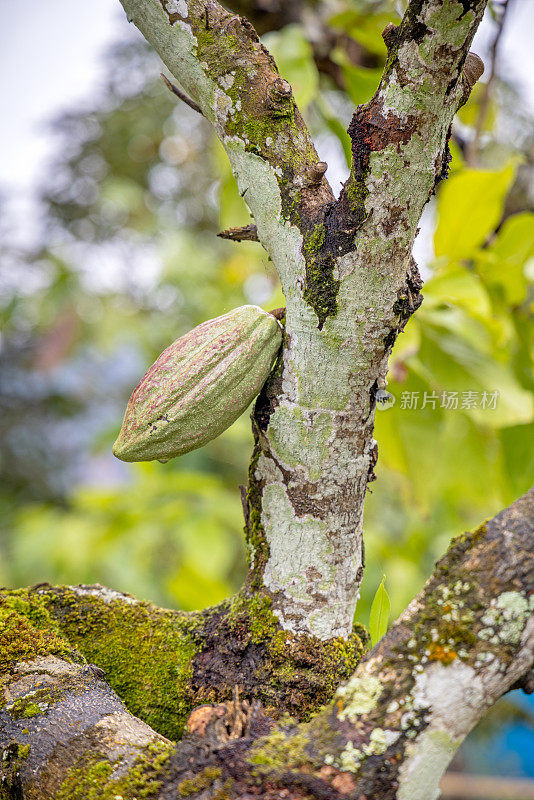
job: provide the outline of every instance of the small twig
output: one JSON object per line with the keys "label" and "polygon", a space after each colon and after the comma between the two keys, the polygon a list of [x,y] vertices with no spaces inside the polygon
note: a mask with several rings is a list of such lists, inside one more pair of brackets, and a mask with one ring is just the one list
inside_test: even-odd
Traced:
{"label": "small twig", "polygon": [[488,80],[484,87],[480,100],[473,138],[468,144],[466,148],[466,163],[470,166],[476,166],[477,159],[482,132],[489,108],[492,90],[496,75],[497,59],[499,45],[503,34],[506,15],[511,4],[511,0],[504,0],[502,7],[502,12],[497,24],[497,28],[490,51],[491,57],[491,61],[490,72]]}
{"label": "small twig", "polygon": [[252,241],[259,242],[256,225],[250,224],[246,226],[226,229],[217,234],[220,238],[236,241]]}
{"label": "small twig", "polygon": [[185,103],[191,108],[203,116],[203,112],[196,102],[191,99],[186,95],[176,86],[162,73],[160,73],[161,76],[169,90],[181,100]]}
{"label": "small twig", "polygon": [[495,776],[482,776],[447,772],[441,782],[442,797],[452,800],[465,800],[469,798],[475,800],[489,800],[493,798],[497,800],[534,800],[534,781],[530,780],[507,778],[502,778]]}

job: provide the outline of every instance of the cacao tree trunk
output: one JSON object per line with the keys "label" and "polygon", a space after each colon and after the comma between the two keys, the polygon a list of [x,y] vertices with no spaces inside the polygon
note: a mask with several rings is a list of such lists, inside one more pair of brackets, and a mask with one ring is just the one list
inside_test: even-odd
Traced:
{"label": "cacao tree trunk", "polygon": [[[0,739],[3,750],[0,798],[156,797],[249,798],[339,798],[429,800],[438,796],[439,779],[458,745],[488,707],[514,685],[532,686],[534,569],[531,544],[534,525],[532,492],[476,531],[455,541],[427,584],[381,642],[360,663],[366,635],[352,626],[362,572],[362,517],[365,495],[377,456],[372,427],[377,399],[384,395],[388,356],[396,337],[419,304],[421,282],[410,252],[422,209],[447,169],[450,122],[482,71],[480,59],[468,51],[487,0],[411,0],[401,24],[383,31],[389,55],[381,82],[371,102],[356,109],[349,128],[353,159],[349,177],[336,200],[291,92],[250,23],[211,0],[121,0],[128,16],[155,48],[193,106],[212,123],[227,152],[238,186],[255,219],[254,237],[264,246],[278,271],[286,300],[283,351],[253,411],[254,448],[243,505],[251,568],[242,593],[216,608],[190,615],[158,609],[102,587],[41,587],[0,595],[0,674],[5,701],[0,706]],[[186,736],[175,746],[169,739],[179,738],[187,717]],[[279,719],[288,710],[298,721]]]}
{"label": "cacao tree trunk", "polygon": [[371,102],[357,109],[349,128],[353,154],[351,173],[336,201],[288,85],[280,76],[249,22],[211,1],[179,3],[156,0],[122,0],[128,16],[151,43],[180,84],[214,126],[227,151],[240,191],[255,218],[257,235],[278,270],[286,300],[285,344],[279,368],[257,403],[254,414],[255,449],[250,467],[246,514],[250,562],[249,589],[266,592],[283,627],[295,633],[306,632],[322,639],[350,635],[362,572],[362,509],[376,448],[372,435],[377,390],[384,390],[387,360],[396,336],[419,303],[420,278],[410,255],[421,211],[449,164],[447,143],[452,119],[480,72],[477,57],[467,53],[485,6],[485,0],[471,3],[412,2],[399,28],[390,25],[384,34],[389,55],[382,81]]}

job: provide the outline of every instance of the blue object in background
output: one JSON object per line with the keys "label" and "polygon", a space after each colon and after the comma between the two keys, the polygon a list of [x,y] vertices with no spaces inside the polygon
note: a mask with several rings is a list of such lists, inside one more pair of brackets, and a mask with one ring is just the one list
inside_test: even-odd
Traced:
{"label": "blue object in background", "polygon": [[479,775],[493,775],[503,777],[530,778],[534,779],[534,695],[526,695],[522,690],[515,690],[502,698],[476,728],[459,749],[451,769]]}

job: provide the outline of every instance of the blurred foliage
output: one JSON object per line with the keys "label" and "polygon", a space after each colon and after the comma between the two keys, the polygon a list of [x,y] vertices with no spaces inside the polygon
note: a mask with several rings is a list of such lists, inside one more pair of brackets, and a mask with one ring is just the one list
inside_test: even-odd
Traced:
{"label": "blurred foliage", "polygon": [[[265,252],[255,243],[234,244],[216,238],[218,229],[251,221],[221,148],[204,120],[170,94],[159,77],[161,66],[151,51],[137,39],[115,47],[103,65],[109,78],[105,90],[84,109],[64,116],[55,126],[58,147],[41,192],[42,223],[35,246],[20,249],[3,236],[0,287],[1,342],[0,427],[0,583],[16,585],[38,582],[101,582],[166,605],[192,609],[214,603],[238,588],[245,572],[238,484],[244,484],[251,447],[250,424],[246,415],[215,442],[174,462],[136,466],[118,463],[110,453],[128,396],[145,369],[169,343],[200,322],[249,301],[269,309],[284,304],[276,276]],[[433,250],[421,267],[426,280],[423,305],[399,337],[391,361],[389,387],[396,404],[378,411],[376,429],[380,458],[366,508],[366,571],[357,616],[367,624],[372,600],[385,573],[394,617],[413,597],[452,536],[475,525],[514,499],[532,483],[534,426],[532,362],[533,344],[534,214],[527,186],[533,160],[523,111],[510,100],[514,90],[501,79],[486,122],[479,169],[465,167],[462,153],[478,111],[481,89],[474,93],[454,128],[452,174],[426,212],[423,229],[435,228]],[[264,36],[284,76],[291,81],[335,187],[345,178],[350,147],[345,130],[355,103],[367,101],[377,86],[385,51],[380,33],[386,22],[397,19],[392,2],[346,1],[328,22],[338,42],[330,57],[341,72],[343,88],[319,70],[304,28],[294,23]],[[443,407],[443,393],[458,392],[458,408]],[[477,392],[477,407],[461,406],[466,392]],[[483,394],[497,393],[495,408],[481,407]],[[405,398],[417,394],[418,408],[406,408]]]}
{"label": "blurred foliage", "polygon": [[14,581],[37,581],[44,575],[53,575],[58,582],[72,582],[72,576],[84,583],[101,582],[109,586],[126,585],[142,596],[150,596],[156,603],[165,604],[170,597],[184,609],[189,610],[211,604],[230,594],[235,584],[244,577],[244,553],[234,535],[240,526],[240,514],[231,494],[216,475],[205,472],[160,470],[156,463],[135,465],[131,481],[119,491],[115,489],[78,487],[71,495],[68,514],[56,507],[28,505],[20,511],[19,523],[24,534],[13,541]]}

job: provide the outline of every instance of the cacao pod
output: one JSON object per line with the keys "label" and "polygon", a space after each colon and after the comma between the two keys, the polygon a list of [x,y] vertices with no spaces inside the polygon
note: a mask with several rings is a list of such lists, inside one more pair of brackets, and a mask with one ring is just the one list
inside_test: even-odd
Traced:
{"label": "cacao pod", "polygon": [[168,460],[200,447],[215,438],[232,424],[245,410],[261,389],[271,370],[282,341],[281,327],[274,317],[256,306],[245,305],[217,318],[203,323],[177,340],[162,353],[135,388],[129,400],[121,430],[113,448],[114,455],[125,461]]}

